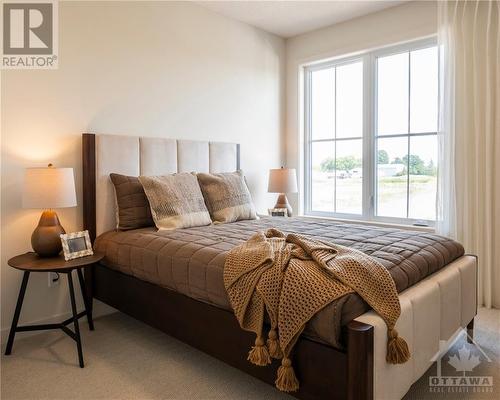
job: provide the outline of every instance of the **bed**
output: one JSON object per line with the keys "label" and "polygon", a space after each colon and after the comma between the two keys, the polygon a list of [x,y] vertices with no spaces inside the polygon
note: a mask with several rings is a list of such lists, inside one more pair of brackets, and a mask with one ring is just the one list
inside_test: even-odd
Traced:
{"label": "bed", "polygon": [[455,242],[429,233],[335,223],[327,220],[265,218],[258,220],[165,232],[158,232],[152,228],[121,232],[115,231],[115,209],[113,188],[109,180],[109,173],[156,175],[183,171],[216,172],[232,171],[240,167],[238,144],[108,135],[83,134],[84,223],[95,243],[95,247],[106,254],[104,260],[87,272],[89,295],[112,306],[268,383],[273,384],[278,363],[269,368],[258,367],[246,362],[246,352],[254,340],[253,335],[240,329],[227,301],[221,279],[225,253],[233,246],[243,241],[256,231],[273,226],[288,232],[300,233],[356,248],[377,258],[390,272],[400,293],[402,312],[396,328],[408,343],[413,357],[404,365],[388,365],[385,361],[386,330],[384,322],[356,295],[349,295],[321,311],[307,326],[293,353],[294,366],[301,382],[300,390],[291,394],[302,399],[394,399],[403,397],[407,390],[431,365],[431,358],[439,349],[439,340],[447,340],[461,327],[472,329],[476,308],[476,258],[463,254],[463,248]]}

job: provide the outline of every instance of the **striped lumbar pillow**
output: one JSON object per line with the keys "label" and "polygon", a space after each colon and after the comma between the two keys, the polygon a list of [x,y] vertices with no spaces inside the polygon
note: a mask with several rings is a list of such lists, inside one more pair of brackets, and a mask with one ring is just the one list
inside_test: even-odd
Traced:
{"label": "striped lumbar pillow", "polygon": [[152,217],[158,229],[163,230],[209,225],[211,222],[210,216],[205,204],[196,176],[190,173],[179,173],[163,176],[140,176],[139,179],[143,187],[150,204]]}
{"label": "striped lumbar pillow", "polygon": [[251,195],[245,182],[244,176],[242,171],[238,171],[231,173],[222,173],[214,174],[198,173],[197,175],[204,198],[213,221],[219,223],[232,222],[242,220],[257,219],[255,208],[252,201]]}

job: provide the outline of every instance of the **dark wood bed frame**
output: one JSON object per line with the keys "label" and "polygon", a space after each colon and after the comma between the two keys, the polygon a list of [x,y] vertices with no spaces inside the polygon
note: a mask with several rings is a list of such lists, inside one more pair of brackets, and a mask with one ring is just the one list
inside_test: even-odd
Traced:
{"label": "dark wood bed frame", "polygon": [[[212,356],[257,378],[273,386],[279,362],[275,360],[270,367],[258,367],[247,361],[247,354],[255,339],[254,334],[241,330],[233,313],[190,298],[186,296],[108,268],[101,264],[86,269],[87,290],[89,298],[95,298]],[[299,339],[292,355],[295,371],[300,381],[300,390],[290,394],[300,399],[359,400],[373,400],[373,326],[356,321],[352,321],[343,328],[342,335],[345,352],[303,337]],[[88,229],[92,242],[96,235],[96,171],[95,134],[83,134],[83,213],[84,229]]]}

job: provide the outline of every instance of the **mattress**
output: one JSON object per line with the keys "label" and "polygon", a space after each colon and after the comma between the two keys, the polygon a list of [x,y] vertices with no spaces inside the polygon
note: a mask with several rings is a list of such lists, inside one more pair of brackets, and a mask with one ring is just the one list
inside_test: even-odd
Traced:
{"label": "mattress", "polygon": [[[105,254],[102,264],[108,267],[175,291],[195,299],[231,311],[223,283],[223,270],[226,254],[230,249],[246,240],[258,231],[264,231],[272,227],[288,233],[297,233],[316,239],[355,248],[373,257],[387,269],[393,278],[399,293],[464,255],[464,249],[460,244],[450,239],[431,233],[334,222],[330,220],[305,218],[273,218],[265,217],[258,220],[245,221],[169,231],[159,231],[152,227],[128,231],[109,231],[99,236],[95,243],[95,249]],[[340,348],[340,327],[366,312],[370,307],[356,294],[350,294],[335,301],[315,315],[307,324],[304,335],[312,339]]]}

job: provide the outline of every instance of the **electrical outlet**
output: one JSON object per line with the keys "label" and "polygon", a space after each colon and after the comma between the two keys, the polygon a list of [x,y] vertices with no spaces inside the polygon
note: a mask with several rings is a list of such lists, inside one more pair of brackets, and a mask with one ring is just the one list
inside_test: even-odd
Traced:
{"label": "electrical outlet", "polygon": [[51,287],[58,286],[59,284],[60,278],[59,274],[55,273],[56,272],[49,272],[48,275],[48,286]]}

